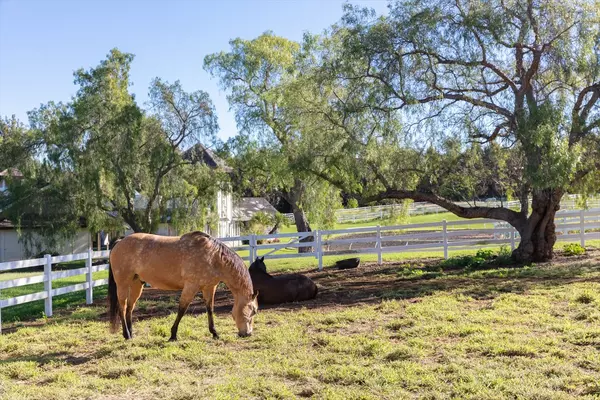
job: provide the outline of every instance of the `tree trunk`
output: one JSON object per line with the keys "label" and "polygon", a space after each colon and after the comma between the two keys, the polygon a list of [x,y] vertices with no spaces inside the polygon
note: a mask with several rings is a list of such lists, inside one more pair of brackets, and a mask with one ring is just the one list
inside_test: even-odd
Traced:
{"label": "tree trunk", "polygon": [[554,189],[544,189],[542,190],[534,190],[532,201],[532,210],[531,214],[524,223],[516,227],[521,236],[518,248],[514,250],[513,255],[516,261],[523,262],[535,261],[539,262],[551,260],[553,257],[553,247],[556,241],[555,222],[554,220],[556,212],[560,209],[560,200],[563,194],[562,190]]}
{"label": "tree trunk", "polygon": [[278,220],[273,227],[271,229],[268,234],[270,235],[275,234],[278,232],[280,226],[280,222]]}
{"label": "tree trunk", "polygon": [[[293,208],[293,213],[298,233],[299,232],[311,232],[312,230],[307,219],[305,214],[303,210],[299,208],[294,205]],[[300,247],[298,250],[299,253],[306,253],[312,251],[312,247],[308,246],[309,247]],[[313,242],[313,236],[308,236],[300,240],[300,242]]]}
{"label": "tree trunk", "polygon": [[[292,207],[292,211],[294,216],[297,232],[311,232],[312,230],[307,219],[304,211],[300,206],[300,201],[305,189],[303,181],[297,178],[294,180],[294,185],[285,196],[286,200]],[[307,253],[312,251],[312,247],[308,246],[309,247],[302,247],[298,248],[298,253]],[[312,236],[308,236],[300,240],[300,242],[312,242],[315,238]]]}
{"label": "tree trunk", "polygon": [[134,233],[146,233],[142,226],[138,221],[135,214],[129,210],[127,209],[123,209],[121,215],[124,221],[131,229]]}

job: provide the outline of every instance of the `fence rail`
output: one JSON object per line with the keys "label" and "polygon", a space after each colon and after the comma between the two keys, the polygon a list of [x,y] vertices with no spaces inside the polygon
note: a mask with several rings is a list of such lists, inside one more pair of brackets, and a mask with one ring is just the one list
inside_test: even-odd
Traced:
{"label": "fence rail", "polygon": [[[464,247],[485,246],[504,244],[509,245],[513,249],[518,245],[519,237],[518,232],[505,222],[486,219],[464,221],[447,221],[391,226],[379,226],[268,235],[251,235],[223,238],[219,239],[225,242],[248,242],[240,246],[230,247],[246,261],[251,261],[260,255],[273,259],[311,257],[318,260],[318,268],[322,270],[324,257],[348,254],[377,254],[378,263],[382,263],[384,254],[425,250],[443,251],[446,259],[450,250]],[[44,291],[0,300],[0,334],[1,332],[1,310],[7,307],[44,299],[46,316],[52,316],[52,298],[63,294],[86,290],[86,304],[93,303],[93,288],[108,284],[108,279],[93,280],[93,273],[106,270],[110,267],[105,263],[94,265],[92,260],[107,259],[110,251],[94,251],[90,248],[84,253],[56,256],[47,255],[43,258],[0,263],[0,272],[14,271],[39,266],[44,266],[43,274],[33,276],[0,281],[0,290],[38,283],[44,283]],[[583,247],[587,240],[600,240],[600,208],[585,211],[581,210],[565,211],[557,215],[555,220],[558,240],[578,240]],[[53,288],[53,281],[79,275],[85,275],[85,282],[59,288]],[[85,260],[85,267],[61,271],[52,271],[53,264],[78,260]],[[485,228],[470,229],[469,225],[481,225]],[[284,250],[294,252],[276,254]],[[297,252],[300,248],[304,252]]]}

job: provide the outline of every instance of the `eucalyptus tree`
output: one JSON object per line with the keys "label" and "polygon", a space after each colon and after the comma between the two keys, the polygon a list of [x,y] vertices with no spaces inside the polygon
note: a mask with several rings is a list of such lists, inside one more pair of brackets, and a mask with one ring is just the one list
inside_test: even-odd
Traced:
{"label": "eucalyptus tree", "polygon": [[[236,116],[237,123],[242,133],[254,139],[262,147],[253,155],[273,158],[260,160],[264,166],[269,166],[270,181],[285,200],[291,205],[297,230],[301,232],[311,231],[306,210],[312,203],[307,202],[306,196],[317,188],[324,188],[327,184],[318,180],[306,171],[299,157],[299,151],[304,133],[289,116],[289,104],[294,102],[295,92],[290,90],[288,84],[297,78],[296,62],[300,52],[300,44],[269,33],[266,33],[253,40],[234,39],[230,41],[231,51],[208,55],[204,60],[205,69],[218,78],[223,88],[228,91],[228,100]],[[335,195],[322,194],[323,198],[335,200]]]}
{"label": "eucalyptus tree", "polygon": [[[320,44],[318,90],[321,100],[308,102],[337,130],[325,147],[353,146],[352,158],[340,162],[365,165],[370,176],[368,190],[362,192],[363,201],[397,198],[408,198],[437,204],[459,216],[467,218],[487,217],[507,221],[520,233],[521,241],[513,256],[520,260],[549,260],[556,240],[554,217],[563,195],[570,190],[591,191],[600,189],[600,7],[598,1],[549,1],[400,0],[390,3],[389,16],[377,17],[371,11],[347,6],[345,17]],[[473,163],[461,173],[452,175],[452,154],[464,154],[460,158],[473,160],[474,142],[510,149],[510,158],[502,161],[507,169],[486,172],[487,179],[509,181],[510,189],[520,200],[520,209],[478,206],[462,207],[450,200],[448,191],[423,183],[432,177],[462,191],[461,182],[483,179],[474,175],[482,170]],[[340,184],[358,180],[360,175],[323,163],[315,172]],[[457,153],[441,145],[454,138],[461,145]]]}
{"label": "eucalyptus tree", "polygon": [[[173,221],[187,227],[201,225],[218,183],[215,174],[207,167],[182,159],[182,149],[201,140],[211,140],[217,128],[216,116],[209,95],[201,91],[189,93],[184,91],[178,81],[172,85],[155,78],[150,87],[150,109],[147,113],[136,102],[130,91],[129,73],[133,55],[113,49],[99,65],[88,70],[80,69],[73,74],[79,89],[69,103],[49,103],[30,113],[30,127],[44,142],[38,157],[42,164],[37,177],[29,176],[11,191],[10,207],[6,210],[14,221],[21,221],[25,215],[48,235],[58,232],[72,233],[82,216],[91,230],[127,225],[136,232],[153,232],[162,218],[171,217],[182,221]],[[39,204],[35,207],[22,196],[34,197]],[[49,209],[43,204],[56,204]]]}

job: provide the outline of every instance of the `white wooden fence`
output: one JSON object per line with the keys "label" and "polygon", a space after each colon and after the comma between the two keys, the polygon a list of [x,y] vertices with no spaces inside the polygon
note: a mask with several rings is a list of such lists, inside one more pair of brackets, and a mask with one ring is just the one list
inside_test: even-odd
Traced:
{"label": "white wooden fence", "polygon": [[[268,235],[254,235],[220,238],[223,242],[248,243],[231,248],[239,253],[245,261],[253,261],[258,255],[273,259],[312,257],[318,260],[319,271],[323,269],[323,257],[347,254],[377,254],[378,264],[382,263],[384,254],[424,250],[442,251],[446,259],[450,250],[469,249],[502,244],[509,245],[513,249],[518,245],[519,239],[518,233],[512,227],[501,221],[488,219],[448,221],[394,226],[376,226],[335,230],[326,230]],[[92,259],[108,259],[109,251],[89,251],[84,253],[53,257],[47,254],[44,258],[0,263],[0,272],[10,271],[44,265],[44,275],[0,281],[0,290],[44,282],[44,290],[36,293],[0,300],[0,309],[11,306],[44,299],[46,316],[52,316],[52,297],[86,289],[86,303],[91,304],[93,300],[93,288],[109,283],[107,279],[92,280],[92,273],[108,269],[108,264],[92,265]],[[600,208],[588,210],[563,211],[556,214],[558,240],[579,241],[583,247],[587,240],[600,240]],[[52,284],[53,280],[84,274],[87,278],[84,283],[53,289]],[[86,259],[86,267],[62,271],[52,271],[52,264]],[[308,252],[300,253],[294,251],[299,247],[310,248]],[[280,253],[286,249],[294,252]],[[478,225],[474,230],[470,225]]]}
{"label": "white wooden fence", "polygon": [[[109,255],[109,251],[93,251],[90,247],[86,253],[57,256],[46,255],[42,258],[16,261],[0,263],[0,272],[16,271],[20,269],[43,266],[44,274],[9,280],[0,281],[0,290],[18,287],[44,282],[44,291],[0,300],[0,334],[1,332],[1,310],[7,307],[44,299],[45,303],[45,315],[48,317],[52,316],[52,297],[82,290],[86,290],[86,304],[93,304],[93,287],[108,285],[108,279],[92,280],[93,272],[108,270],[108,264],[94,265],[92,261],[99,258],[106,259]],[[53,281],[77,275],[86,275],[85,282],[53,289],[52,285]],[[52,265],[57,263],[74,261],[85,260],[85,267],[70,270],[52,271]]]}

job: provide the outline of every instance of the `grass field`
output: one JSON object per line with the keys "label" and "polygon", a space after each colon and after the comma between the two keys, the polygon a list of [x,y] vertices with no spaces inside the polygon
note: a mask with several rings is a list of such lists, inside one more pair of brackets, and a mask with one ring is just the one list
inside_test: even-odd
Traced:
{"label": "grass field", "polygon": [[[435,222],[440,222],[444,220],[449,221],[447,222],[453,221],[466,220],[461,218],[450,212],[443,213],[420,215],[410,217],[402,224],[417,224]],[[394,225],[398,225],[397,223],[393,223],[388,220],[374,219],[376,220],[342,223],[336,223],[332,229],[344,229],[351,228],[368,227],[380,225],[383,226]],[[296,227],[293,223],[288,226],[282,227],[279,233],[288,233],[297,232]],[[484,224],[479,224],[475,222],[469,227],[472,229],[479,229],[484,227]],[[316,224],[312,229],[320,229]],[[466,228],[463,226],[459,228]]]}
{"label": "grass field", "polygon": [[354,270],[309,272],[321,290],[316,300],[261,310],[256,319],[254,336],[239,340],[230,314],[231,300],[226,291],[218,290],[216,326],[222,338],[214,341],[208,333],[205,312],[200,301],[195,302],[180,326],[180,342],[166,343],[177,296],[159,296],[147,289],[134,316],[136,337],[129,342],[108,333],[102,304],[61,311],[54,318],[37,320],[0,337],[0,399],[200,399],[276,399],[301,398],[352,399],[452,398],[471,399],[591,399],[600,397],[600,251],[595,250],[582,257],[569,258],[560,256],[554,262],[524,267],[441,271],[436,260],[406,260],[380,265],[368,264]]}

